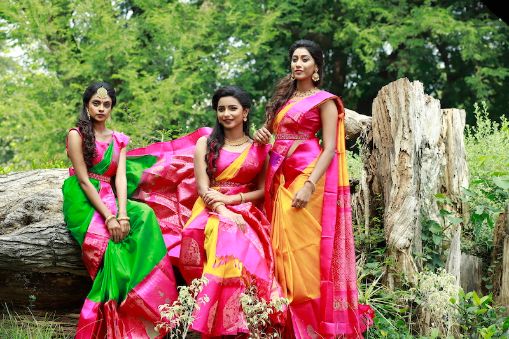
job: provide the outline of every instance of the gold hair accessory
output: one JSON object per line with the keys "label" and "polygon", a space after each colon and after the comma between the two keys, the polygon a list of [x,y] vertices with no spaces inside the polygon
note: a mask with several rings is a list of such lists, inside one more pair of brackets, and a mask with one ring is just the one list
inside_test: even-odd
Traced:
{"label": "gold hair accessory", "polygon": [[98,87],[96,94],[99,99],[107,99],[108,97],[108,92],[104,87],[100,87],[99,89]]}

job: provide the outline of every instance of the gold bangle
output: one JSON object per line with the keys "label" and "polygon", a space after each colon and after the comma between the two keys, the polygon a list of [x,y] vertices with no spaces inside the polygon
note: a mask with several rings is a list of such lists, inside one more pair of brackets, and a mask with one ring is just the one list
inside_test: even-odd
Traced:
{"label": "gold bangle", "polygon": [[222,202],[219,202],[213,205],[213,212],[216,212],[216,210],[219,206],[224,205],[222,206],[226,205]]}
{"label": "gold bangle", "polygon": [[115,218],[115,215],[113,214],[109,215],[105,220],[105,225],[109,225],[108,224],[111,220]]}
{"label": "gold bangle", "polygon": [[308,182],[312,185],[313,189],[312,188],[312,192],[313,194],[316,189],[316,187],[315,183],[314,183],[310,180],[309,179],[305,181],[305,183]]}
{"label": "gold bangle", "polygon": [[124,220],[129,221],[130,219],[130,217],[126,216],[122,217],[117,217],[117,220],[120,221]]}
{"label": "gold bangle", "polygon": [[241,191],[239,194],[241,199],[240,203],[243,204],[245,201],[244,195]]}

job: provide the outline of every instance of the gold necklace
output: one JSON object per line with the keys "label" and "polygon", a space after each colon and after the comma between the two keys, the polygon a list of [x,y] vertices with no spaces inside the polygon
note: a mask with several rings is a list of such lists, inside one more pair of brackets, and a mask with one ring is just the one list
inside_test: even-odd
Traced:
{"label": "gold necklace", "polygon": [[315,87],[312,88],[312,89],[305,91],[300,91],[296,90],[292,96],[293,97],[301,98],[302,97],[306,97],[316,93],[319,90]]}
{"label": "gold necklace", "polygon": [[231,140],[225,137],[225,145],[235,147],[244,145],[245,143],[249,141],[249,138],[245,135],[239,139]]}

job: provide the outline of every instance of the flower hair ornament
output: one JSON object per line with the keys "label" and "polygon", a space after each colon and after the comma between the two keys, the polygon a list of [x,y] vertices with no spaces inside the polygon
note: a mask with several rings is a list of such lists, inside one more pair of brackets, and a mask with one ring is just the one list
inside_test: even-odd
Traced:
{"label": "flower hair ornament", "polygon": [[96,96],[100,99],[107,99],[108,97],[108,91],[103,87],[101,87],[97,89]]}

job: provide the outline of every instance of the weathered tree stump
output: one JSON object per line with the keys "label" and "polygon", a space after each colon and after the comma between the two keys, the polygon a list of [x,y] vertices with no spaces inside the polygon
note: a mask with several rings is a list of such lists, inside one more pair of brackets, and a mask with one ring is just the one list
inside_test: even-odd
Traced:
{"label": "weathered tree stump", "polygon": [[[465,123],[465,113],[460,110],[441,110],[439,101],[425,94],[421,82],[411,82],[405,78],[391,83],[380,90],[373,103],[372,118],[372,126],[361,133],[363,168],[358,190],[352,197],[353,216],[356,223],[363,226],[365,232],[369,233],[371,217],[375,216],[376,198],[382,202],[384,229],[389,255],[395,263],[388,269],[387,282],[390,288],[398,284],[397,277],[403,275],[408,281],[414,281],[415,274],[420,268],[420,264],[413,255],[422,253],[421,224],[423,218],[434,220],[443,224],[435,198],[436,193],[446,193],[454,203],[446,208],[459,215],[463,211],[459,203],[459,195],[468,182],[463,141],[463,131]],[[460,230],[459,225],[449,233],[453,243],[449,248],[450,258],[448,266],[459,282],[459,240]]]}
{"label": "weathered tree stump", "polygon": [[504,213],[501,214],[497,220],[494,231],[493,248],[491,259],[492,264],[494,264],[493,275],[493,292],[495,300],[498,304],[509,307],[509,204]]}

